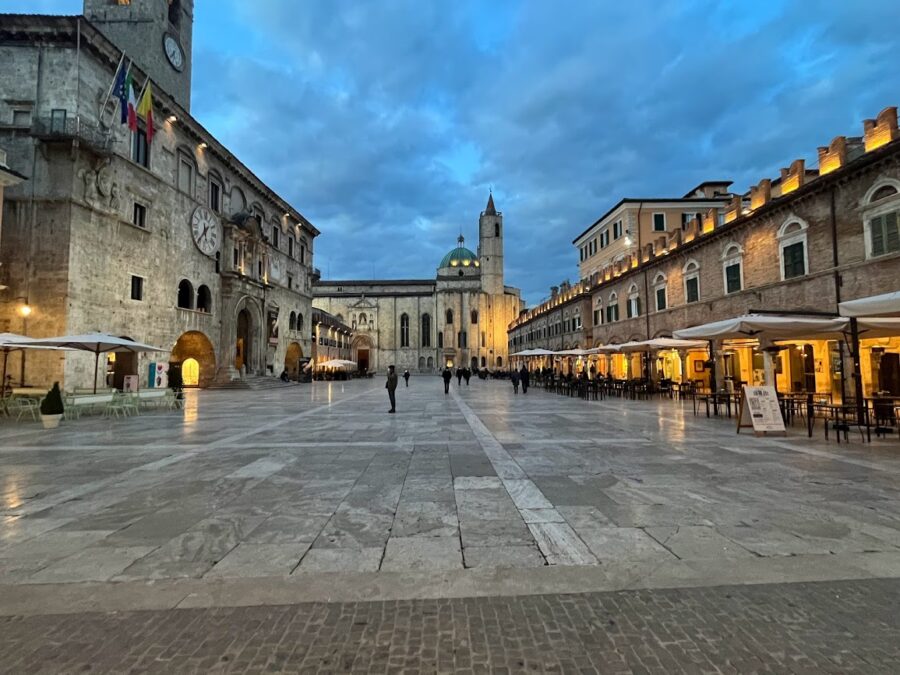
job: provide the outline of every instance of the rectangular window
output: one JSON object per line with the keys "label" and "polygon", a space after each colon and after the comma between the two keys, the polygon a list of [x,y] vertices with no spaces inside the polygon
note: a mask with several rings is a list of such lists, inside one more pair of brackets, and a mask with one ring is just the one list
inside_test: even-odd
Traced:
{"label": "rectangular window", "polygon": [[293,237],[289,237],[288,240],[288,253],[289,257],[293,258],[294,254],[294,241]]}
{"label": "rectangular window", "polygon": [[293,276],[289,275],[287,277],[287,285],[289,290],[293,290]]}
{"label": "rectangular window", "polygon": [[237,247],[233,248],[233,264],[235,268],[237,268],[239,264],[239,251]]}
{"label": "rectangular window", "polygon": [[784,269],[784,278],[788,279],[806,275],[805,262],[805,245],[802,241],[782,247],[782,253]]}
{"label": "rectangular window", "polygon": [[685,280],[686,298],[686,302],[691,303],[699,301],[699,277],[692,277]]}
{"label": "rectangular window", "polygon": [[621,220],[617,221],[613,224],[613,240],[617,240],[622,236],[623,232],[623,225]]}
{"label": "rectangular window", "polygon": [[886,214],[872,218],[870,222],[871,246],[871,256],[879,256],[893,252],[900,251],[900,225],[898,225],[898,212],[891,212]]}
{"label": "rectangular window", "polygon": [[143,288],[144,278],[133,275],[131,277],[131,300],[142,301],[143,299]]}
{"label": "rectangular window", "polygon": [[696,213],[687,212],[689,213],[681,213],[681,226],[682,230],[686,229],[688,223],[696,217]]}
{"label": "rectangular window", "polygon": [[220,212],[221,208],[221,186],[215,179],[211,178],[209,180],[209,208],[215,212]]}
{"label": "rectangular window", "polygon": [[279,249],[279,229],[276,224],[273,228],[272,244],[274,248]]}
{"label": "rectangular window", "polygon": [[147,141],[146,133],[143,128],[139,128],[133,133],[132,148],[132,161],[146,168],[149,168],[149,149]]}
{"label": "rectangular window", "polygon": [[486,345],[486,335],[485,331],[481,331],[481,346],[483,349]]}
{"label": "rectangular window", "polygon": [[58,134],[62,134],[66,132],[67,110],[65,109],[53,109],[51,112],[51,133]]}
{"label": "rectangular window", "polygon": [[662,232],[666,231],[666,217],[664,213],[653,213],[653,230],[657,232]]}
{"label": "rectangular window", "polygon": [[306,248],[305,244],[301,244],[300,253],[300,261],[302,264],[305,263],[305,258]]}
{"label": "rectangular window", "polygon": [[145,206],[134,201],[133,206],[133,214],[132,223],[138,227],[142,228],[146,228],[146,214],[147,210]]}
{"label": "rectangular window", "polygon": [[178,189],[186,194],[193,195],[193,164],[185,157],[179,157],[178,178]]}
{"label": "rectangular window", "polygon": [[601,323],[601,319],[602,311],[596,308],[593,312],[593,324],[596,325],[600,325]]}
{"label": "rectangular window", "polygon": [[725,267],[726,289],[726,293],[733,293],[741,290],[741,266],[739,262],[728,265]]}
{"label": "rectangular window", "polygon": [[666,289],[667,288],[664,287],[656,289],[656,307],[657,311],[661,311],[665,310],[667,305],[667,300]]}
{"label": "rectangular window", "polygon": [[609,237],[610,235],[609,230],[603,230],[600,235],[600,248],[602,249],[609,245]]}

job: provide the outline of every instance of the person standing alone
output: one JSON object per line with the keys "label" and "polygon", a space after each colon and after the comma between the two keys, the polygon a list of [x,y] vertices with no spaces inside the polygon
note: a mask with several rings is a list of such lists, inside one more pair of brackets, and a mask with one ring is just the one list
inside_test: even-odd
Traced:
{"label": "person standing alone", "polygon": [[442,378],[444,383],[444,387],[445,395],[449,393],[450,382],[452,378],[452,374],[449,368],[445,366],[445,368],[442,373]]}
{"label": "person standing alone", "polygon": [[513,369],[510,374],[510,379],[514,390],[514,394],[518,394],[520,379],[518,370]]}
{"label": "person standing alone", "polygon": [[410,373],[408,369],[406,369],[403,375],[403,377],[405,381],[405,386],[408,387],[409,380],[410,376]]}
{"label": "person standing alone", "polygon": [[528,387],[530,382],[529,370],[523,365],[520,372],[520,377],[522,389],[523,394],[527,394]]}
{"label": "person standing alone", "polygon": [[387,412],[391,413],[395,413],[395,393],[398,383],[398,379],[394,365],[389,365],[386,383],[386,387],[392,408]]}

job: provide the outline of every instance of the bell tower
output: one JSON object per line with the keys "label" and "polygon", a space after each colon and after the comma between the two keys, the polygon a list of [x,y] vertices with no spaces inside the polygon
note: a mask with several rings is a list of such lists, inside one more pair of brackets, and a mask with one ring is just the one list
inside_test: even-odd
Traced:
{"label": "bell tower", "polygon": [[127,55],[125,60],[132,59],[153,81],[156,87],[160,88],[174,98],[178,104],[189,111],[191,94],[192,38],[194,0],[84,0],[83,13],[86,19]]}
{"label": "bell tower", "polygon": [[504,291],[503,250],[503,215],[495,209],[492,193],[490,195],[485,209],[481,214],[479,220],[479,245],[478,250],[481,272],[482,291],[491,295],[502,295]]}

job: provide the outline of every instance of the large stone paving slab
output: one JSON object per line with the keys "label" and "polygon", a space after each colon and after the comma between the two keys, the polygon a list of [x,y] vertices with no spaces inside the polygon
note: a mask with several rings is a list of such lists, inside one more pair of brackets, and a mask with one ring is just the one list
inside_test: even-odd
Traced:
{"label": "large stone paving slab", "polygon": [[445,396],[437,378],[419,377],[399,394],[399,414],[386,416],[383,385],[377,380],[314,384],[257,392],[221,391],[189,392],[186,411],[160,411],[118,421],[84,417],[52,432],[27,422],[0,425],[0,584],[75,584],[111,580],[121,583],[186,579],[245,579],[344,572],[381,574],[408,568],[437,574],[507,568],[618,568],[674,579],[723,564],[749,570],[758,581],[768,568],[778,580],[797,567],[780,562],[786,558],[808,560],[810,569],[827,569],[828,556],[853,561],[834,568],[900,575],[891,562],[900,556],[900,455],[895,442],[837,444],[796,430],[780,440],[735,434],[731,422],[694,416],[690,404],[671,400],[586,402],[536,390],[515,398],[504,383],[478,380]]}

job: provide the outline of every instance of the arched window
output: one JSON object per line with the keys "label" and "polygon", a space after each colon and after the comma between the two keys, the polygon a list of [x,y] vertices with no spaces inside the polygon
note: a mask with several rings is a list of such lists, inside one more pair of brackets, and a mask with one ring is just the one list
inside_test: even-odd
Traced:
{"label": "arched window", "polygon": [[418,367],[420,371],[424,370],[426,366],[426,360],[424,356],[420,356],[418,360]]}
{"label": "arched window", "polygon": [[359,323],[364,326],[367,322],[367,317],[365,313],[360,313],[359,316]]}
{"label": "arched window", "polygon": [[864,214],[866,251],[868,257],[876,257],[900,251],[900,182],[892,179],[881,179],[872,187],[867,195]]}
{"label": "arched window", "polygon": [[186,279],[182,279],[178,285],[177,306],[178,308],[193,309],[194,293],[191,283]]}
{"label": "arched window", "polygon": [[790,217],[781,227],[778,232],[780,264],[782,280],[805,276],[808,272],[807,236],[808,224],[804,221],[796,217]]}
{"label": "arched window", "polygon": [[437,338],[438,344],[438,348],[443,348],[443,332],[438,332]]}
{"label": "arched window", "polygon": [[632,318],[639,317],[641,313],[641,302],[639,292],[636,284],[632,284],[629,288],[628,294],[627,313],[627,318]]}
{"label": "arched window", "polygon": [[480,359],[480,364],[481,368],[485,368],[486,366],[486,357],[484,356],[483,355]]}
{"label": "arched window", "polygon": [[476,324],[478,323],[479,315],[477,310],[472,310],[471,313],[471,322],[472,324]]}
{"label": "arched window", "polygon": [[453,313],[452,309],[447,309],[446,312],[446,324],[449,324],[447,325],[453,324]]}
{"label": "arched window", "polygon": [[598,297],[595,307],[593,311],[593,325],[597,326],[602,324],[604,319],[602,298]]}
{"label": "arched window", "polygon": [[700,298],[699,277],[699,264],[692,259],[687,262],[683,268],[684,291],[686,303],[691,303],[698,302]]}
{"label": "arched window", "polygon": [[503,365],[503,360],[502,356],[498,356],[496,359],[496,364],[498,368],[502,367]]}
{"label": "arched window", "polygon": [[292,311],[291,311],[289,315],[289,330],[296,330],[296,312]]}
{"label": "arched window", "polygon": [[421,343],[422,347],[431,347],[431,319],[430,314],[426,313],[421,316]]}
{"label": "arched window", "polygon": [[400,347],[409,347],[409,316],[405,313],[403,313],[400,318]]}
{"label": "arched window", "polygon": [[656,276],[653,283],[655,302],[655,307],[657,312],[665,310],[667,307],[667,278],[665,274],[660,272]]}
{"label": "arched window", "polygon": [[209,313],[212,309],[212,298],[210,290],[206,285],[200,285],[197,292],[196,310]]}
{"label": "arched window", "polygon": [[612,292],[609,297],[606,309],[606,323],[611,323],[619,320],[618,298],[616,292]]}
{"label": "arched window", "polygon": [[722,256],[724,288],[726,294],[740,292],[743,288],[743,278],[742,265],[743,251],[741,246],[736,243],[729,243],[724,247]]}
{"label": "arched window", "polygon": [[304,321],[303,314],[298,312],[297,314],[296,323],[296,330],[299,332],[303,330],[304,325]]}

